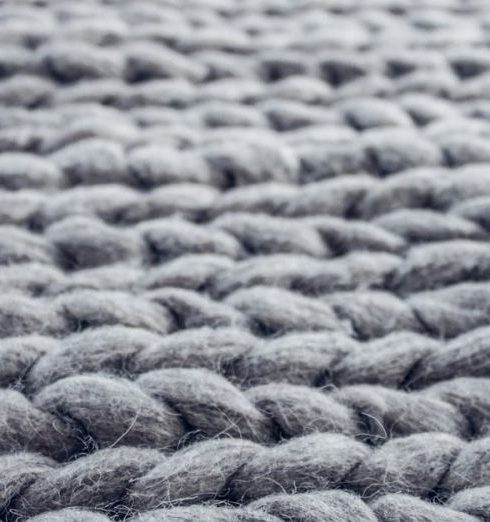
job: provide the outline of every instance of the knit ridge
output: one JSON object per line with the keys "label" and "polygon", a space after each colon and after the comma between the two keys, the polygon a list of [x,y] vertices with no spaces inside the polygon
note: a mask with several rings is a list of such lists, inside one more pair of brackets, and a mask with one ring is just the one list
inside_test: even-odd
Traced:
{"label": "knit ridge", "polygon": [[479,0],[0,0],[0,521],[13,522],[490,522],[490,2]]}

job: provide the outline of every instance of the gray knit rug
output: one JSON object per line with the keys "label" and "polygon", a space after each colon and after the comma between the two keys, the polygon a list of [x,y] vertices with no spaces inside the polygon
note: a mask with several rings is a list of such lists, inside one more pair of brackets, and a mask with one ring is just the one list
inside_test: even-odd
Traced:
{"label": "gray knit rug", "polygon": [[490,0],[2,0],[0,10],[0,520],[42,522],[490,522]]}

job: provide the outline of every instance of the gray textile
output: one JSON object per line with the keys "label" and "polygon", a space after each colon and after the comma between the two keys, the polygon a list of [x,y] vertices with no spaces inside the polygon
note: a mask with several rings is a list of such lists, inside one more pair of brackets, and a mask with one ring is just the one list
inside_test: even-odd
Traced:
{"label": "gray textile", "polygon": [[15,522],[490,522],[490,0],[0,0],[0,521]]}

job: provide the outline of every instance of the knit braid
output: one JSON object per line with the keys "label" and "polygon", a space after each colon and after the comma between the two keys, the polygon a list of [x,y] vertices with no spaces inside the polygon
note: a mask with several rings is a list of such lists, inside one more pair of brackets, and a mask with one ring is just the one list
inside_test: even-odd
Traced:
{"label": "knit braid", "polygon": [[0,5],[0,522],[160,522],[490,522],[490,9],[487,0],[121,0],[1,0]]}

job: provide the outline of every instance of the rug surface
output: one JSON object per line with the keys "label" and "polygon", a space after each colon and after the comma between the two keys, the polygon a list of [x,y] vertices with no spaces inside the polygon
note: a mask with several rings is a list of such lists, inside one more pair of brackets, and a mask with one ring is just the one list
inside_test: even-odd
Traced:
{"label": "rug surface", "polygon": [[490,522],[490,4],[488,0],[43,0],[0,1],[0,519],[5,521],[84,522],[132,521],[247,522]]}

